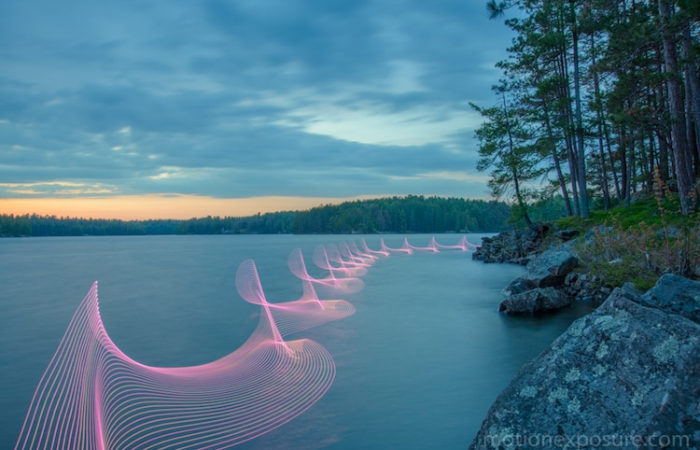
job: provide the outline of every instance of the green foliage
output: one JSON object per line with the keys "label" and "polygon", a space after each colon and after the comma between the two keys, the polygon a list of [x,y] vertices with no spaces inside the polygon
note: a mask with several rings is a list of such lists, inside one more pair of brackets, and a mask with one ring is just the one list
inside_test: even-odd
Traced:
{"label": "green foliage", "polygon": [[538,222],[550,222],[564,218],[568,216],[564,198],[560,195],[556,195],[551,197],[542,199],[532,203],[529,207],[530,216],[533,221]]}
{"label": "green foliage", "polygon": [[[575,229],[583,233],[596,226],[604,226],[613,222],[618,226],[624,229],[631,228],[643,223],[655,227],[659,227],[663,224],[658,209],[657,201],[650,197],[639,199],[631,203],[629,207],[622,205],[614,207],[607,211],[601,209],[592,211],[589,217],[583,218],[577,216],[563,217],[555,221],[560,229]],[[680,220],[680,216],[674,216],[672,221]]]}
{"label": "green foliage", "polygon": [[621,229],[619,225],[610,227],[602,226],[596,227],[593,236],[589,236],[587,243],[579,245],[577,250],[583,262],[593,275],[600,277],[609,285],[618,287],[627,282],[633,282],[637,288],[645,290],[653,286],[658,278],[657,267],[652,264],[652,255],[657,256],[659,246],[653,228],[642,223],[636,228]]}
{"label": "green foliage", "polygon": [[179,222],[175,231],[178,234],[288,234],[292,232],[292,227],[296,213],[294,212],[273,212],[275,213],[258,214],[246,217],[215,217],[209,216],[205,218],[195,218]]}
{"label": "green foliage", "polygon": [[[499,93],[498,108],[477,108],[487,122],[476,133],[481,145],[479,169],[494,168],[490,186],[497,196],[509,190],[519,190],[515,180],[528,180],[527,170],[544,170],[539,189],[532,181],[527,187],[548,193],[561,189],[568,215],[588,216],[588,208],[597,204],[606,208],[620,203],[643,209],[643,205],[634,205],[633,198],[640,193],[651,194],[658,183],[653,174],[657,169],[664,183],[673,178],[683,215],[689,216],[700,169],[700,160],[692,158],[700,147],[700,85],[697,80],[700,66],[699,2],[690,0],[666,0],[658,2],[590,0],[585,2],[568,0],[488,0],[487,11],[491,18],[502,17],[511,7],[519,10],[504,22],[516,34],[508,51],[508,58],[497,63],[505,80],[493,88]],[[515,194],[521,213],[532,208],[529,193]],[[630,220],[642,219],[641,213],[630,213]],[[650,218],[655,225],[661,220],[657,212]]]}
{"label": "green foliage", "polygon": [[343,233],[442,232],[455,231],[488,232],[500,230],[510,215],[507,204],[457,198],[424,197],[410,195],[406,197],[395,197],[342,203],[338,205],[321,206],[305,211],[268,213],[245,217],[214,217],[194,218],[187,220],[161,220],[127,221],[108,219],[89,219],[34,215],[28,216],[0,215],[0,237],[11,236],[76,236],[190,234],[274,234]]}
{"label": "green foliage", "polygon": [[508,208],[504,203],[454,198],[428,197],[410,195],[405,197],[395,197],[347,202],[337,205],[326,205],[297,213],[293,227],[293,232],[298,234],[317,233],[402,233],[455,232],[463,231],[478,232],[498,231],[502,228],[510,214]]}
{"label": "green foliage", "polygon": [[0,217],[0,237],[19,236],[32,236],[32,227],[30,222],[26,216],[18,216],[2,214]]}
{"label": "green foliage", "polygon": [[23,216],[31,225],[31,236],[82,236],[133,235],[156,234],[173,234],[175,227],[175,221],[169,220],[125,221],[114,219],[92,219],[34,215],[28,216]]}
{"label": "green foliage", "polygon": [[503,198],[513,199],[516,204],[513,208],[514,221],[524,220],[528,225],[531,221],[528,215],[528,201],[535,197],[535,191],[526,187],[525,183],[541,176],[544,172],[539,165],[541,158],[530,132],[523,119],[521,113],[510,104],[506,92],[509,86],[504,81],[498,86],[493,89],[500,95],[502,104],[489,108],[482,108],[476,105],[471,105],[474,110],[480,113],[484,121],[474,134],[479,142],[479,158],[476,170],[483,171],[491,169],[488,185],[494,198],[498,199]]}
{"label": "green foliage", "polygon": [[618,207],[609,212],[595,211],[588,220],[571,217],[559,220],[557,225],[561,228],[575,228],[584,233],[591,229],[595,232],[577,245],[577,250],[583,262],[593,274],[598,276],[611,286],[619,286],[628,281],[633,282],[637,288],[645,290],[653,286],[662,273],[671,273],[688,277],[697,277],[695,268],[700,266],[700,212],[687,216],[682,214],[678,195],[662,189],[664,185],[659,179],[656,197],[643,198],[634,202],[628,207]]}

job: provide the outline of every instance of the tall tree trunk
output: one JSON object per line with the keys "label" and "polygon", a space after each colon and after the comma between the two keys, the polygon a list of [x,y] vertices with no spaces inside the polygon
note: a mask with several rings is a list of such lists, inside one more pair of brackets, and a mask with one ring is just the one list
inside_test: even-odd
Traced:
{"label": "tall tree trunk", "polygon": [[649,169],[649,158],[644,143],[644,138],[640,137],[638,141],[640,158],[641,160],[640,171],[642,178],[642,189],[648,192],[651,192],[653,171]]}
{"label": "tall tree trunk", "polygon": [[631,199],[632,193],[636,192],[636,184],[635,180],[636,176],[636,172],[635,145],[635,141],[633,138],[628,145],[628,150],[627,154],[628,158],[628,162],[627,167],[629,172],[627,176],[628,185],[627,188],[627,195],[625,199],[625,205],[629,207],[631,203]]}
{"label": "tall tree trunk", "polygon": [[549,114],[548,101],[543,97],[541,97],[543,111],[547,136],[552,153],[552,156],[561,190],[567,211],[568,216],[572,216],[573,214],[571,202],[562,170],[557,148],[555,141],[550,119]]}
{"label": "tall tree trunk", "polygon": [[571,136],[566,135],[565,138],[566,147],[567,147],[569,171],[571,180],[572,197],[574,210],[575,215],[580,216],[580,206],[578,190],[576,156],[573,146]]}
{"label": "tall tree trunk", "polygon": [[[656,131],[656,135],[659,146],[659,158],[658,163],[661,180],[665,183],[671,178],[669,165],[670,157],[668,144],[671,136],[667,136],[667,130],[662,126],[657,126]],[[653,98],[653,105],[658,117],[661,117],[662,105],[667,105],[665,85],[661,84],[656,90],[656,94]],[[656,59],[657,69],[659,73],[663,72],[662,48],[657,48],[656,55]]]}
{"label": "tall tree trunk", "polygon": [[656,153],[657,155],[655,141],[653,133],[649,132],[648,138],[649,144],[649,168],[652,175],[650,182],[650,191],[654,191],[655,175],[657,171],[655,164],[656,159]]}
{"label": "tall tree trunk", "polygon": [[503,105],[506,122],[506,128],[509,144],[509,156],[511,160],[510,165],[514,182],[514,187],[517,201],[524,219],[527,225],[531,227],[532,223],[528,213],[526,204],[521,193],[519,178],[514,161],[515,161],[515,155],[513,139],[510,124],[509,112],[504,92],[501,92],[503,101]]}
{"label": "tall tree trunk", "polygon": [[[556,66],[559,75],[558,92],[558,99],[561,104],[563,122],[561,125],[564,135],[568,158],[568,162],[571,186],[573,208],[575,215],[580,216],[581,215],[577,176],[576,151],[571,132],[573,128],[573,121],[571,109],[571,96],[569,79],[566,42],[561,42],[558,46],[558,53],[555,58]],[[562,17],[561,12],[557,16],[557,26],[555,32],[563,32],[566,27],[566,20]]]}
{"label": "tall tree trunk", "polygon": [[623,197],[621,191],[619,178],[615,166],[615,160],[612,153],[611,139],[610,134],[607,123],[603,118],[602,128],[603,126],[603,132],[605,137],[606,149],[611,166],[615,190],[617,201],[621,201]]}
{"label": "tall tree trunk", "polygon": [[588,196],[587,191],[586,174],[584,134],[582,115],[580,85],[580,76],[579,53],[578,43],[579,35],[575,6],[575,0],[570,0],[572,19],[572,37],[574,92],[576,122],[577,152],[577,170],[581,208],[580,213],[581,217],[587,217],[589,213]]}
{"label": "tall tree trunk", "polygon": [[690,211],[690,193],[694,178],[694,173],[692,169],[692,159],[688,151],[687,136],[683,114],[682,83],[678,69],[678,59],[675,39],[671,29],[671,10],[667,0],[658,0],[659,14],[663,31],[663,43],[664,65],[669,96],[668,100],[671,119],[671,130],[676,173],[681,205],[682,215],[688,215]]}
{"label": "tall tree trunk", "polygon": [[628,169],[627,154],[627,135],[625,126],[621,124],[619,135],[619,150],[621,181],[621,195],[620,199],[626,202],[629,196],[629,186],[630,186]]}
{"label": "tall tree trunk", "polygon": [[577,175],[576,154],[570,130],[572,129],[572,120],[571,118],[569,82],[567,70],[566,49],[563,45],[559,50],[559,54],[556,59],[557,69],[559,73],[558,94],[563,110],[562,114],[564,123],[561,126],[563,130],[565,143],[567,151],[572,197],[572,202],[575,215],[580,216],[580,206],[577,182]]}
{"label": "tall tree trunk", "polygon": [[604,199],[604,205],[606,212],[610,207],[610,199],[608,175],[605,160],[605,155],[603,143],[603,128],[602,103],[600,90],[599,75],[596,66],[596,51],[594,34],[590,34],[591,68],[593,75],[596,116],[598,135],[599,157],[600,161],[601,183]]}
{"label": "tall tree trunk", "polygon": [[700,175],[700,81],[695,63],[692,58],[691,45],[692,47],[692,39],[690,31],[692,25],[688,22],[683,28],[683,47],[684,68],[686,92],[686,125],[688,136],[688,142],[695,161],[695,168],[694,172],[695,176]]}

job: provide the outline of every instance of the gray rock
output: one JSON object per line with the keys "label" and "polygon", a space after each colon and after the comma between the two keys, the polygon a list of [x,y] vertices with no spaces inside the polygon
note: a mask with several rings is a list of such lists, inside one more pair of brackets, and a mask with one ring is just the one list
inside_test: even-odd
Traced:
{"label": "gray rock", "polygon": [[571,272],[565,276],[565,284],[569,285],[573,285],[577,280],[579,275],[579,273],[575,272]]}
{"label": "gray rock", "polygon": [[542,299],[542,292],[528,296],[511,298],[517,295],[527,293],[536,288],[543,288],[557,286],[561,286],[570,272],[577,266],[578,260],[571,251],[560,250],[547,250],[527,264],[527,274],[514,280],[502,290],[503,294],[511,297],[502,303],[500,310],[515,314],[531,314],[542,309],[556,309],[569,304],[560,299],[562,293],[557,294],[554,304],[562,304],[553,308],[537,306],[536,311],[524,306],[509,306],[511,300],[520,305],[537,304],[550,304]]}
{"label": "gray rock", "polygon": [[531,290],[537,287],[534,282],[524,278],[520,277],[514,280],[508,285],[502,289],[502,293],[507,296],[518,294]]}
{"label": "gray rock", "polygon": [[522,229],[505,231],[493,237],[482,238],[482,244],[472,255],[472,259],[482,261],[486,263],[495,263],[512,262],[520,264],[526,263],[525,257],[538,250],[543,239],[550,229],[549,225],[543,224],[533,224],[532,226]]}
{"label": "gray rock", "polygon": [[[470,449],[517,448],[559,449],[569,447],[637,449],[641,447],[687,449],[700,448],[700,325],[684,317],[640,305],[638,296],[629,290],[617,288],[594,313],[578,320],[544,352],[524,367],[493,404]],[[645,438],[646,445],[637,445]]]}
{"label": "gray rock", "polygon": [[525,256],[526,257],[522,257],[512,258],[506,262],[506,263],[525,266],[534,258]]}
{"label": "gray rock", "polygon": [[630,282],[626,282],[622,285],[621,289],[631,298],[635,298],[640,296],[643,294],[635,287],[634,283]]}
{"label": "gray rock", "polygon": [[567,241],[579,235],[580,233],[578,230],[574,229],[568,229],[564,230],[561,230],[556,232],[556,236],[562,240]]}
{"label": "gray rock", "polygon": [[503,301],[499,307],[499,311],[514,315],[533,315],[555,310],[570,305],[571,299],[562,292],[551,287],[545,288],[537,288],[521,293],[512,295]]}
{"label": "gray rock", "polygon": [[528,273],[522,277],[532,282],[538,287],[542,287],[557,286],[563,284],[566,276],[569,273],[578,265],[578,259],[571,251],[563,250],[547,250],[529,263],[526,267]]}
{"label": "gray rock", "polygon": [[640,303],[646,306],[656,308],[669,313],[680,315],[700,324],[700,283],[676,275],[666,274],[659,279],[656,285],[641,297]]}

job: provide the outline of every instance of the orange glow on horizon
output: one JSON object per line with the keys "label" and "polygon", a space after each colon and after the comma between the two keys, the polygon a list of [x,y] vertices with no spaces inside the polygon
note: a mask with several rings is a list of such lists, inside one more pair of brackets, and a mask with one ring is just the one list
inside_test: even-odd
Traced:
{"label": "orange glow on horizon", "polygon": [[378,195],[345,198],[295,197],[274,196],[226,199],[191,195],[140,195],[132,196],[52,198],[0,199],[0,214],[13,214],[18,215],[33,214],[63,217],[71,217],[103,219],[137,220],[160,219],[186,219],[210,216],[225,216],[240,217],[269,212],[303,210],[326,204],[334,204],[361,199],[379,198]]}

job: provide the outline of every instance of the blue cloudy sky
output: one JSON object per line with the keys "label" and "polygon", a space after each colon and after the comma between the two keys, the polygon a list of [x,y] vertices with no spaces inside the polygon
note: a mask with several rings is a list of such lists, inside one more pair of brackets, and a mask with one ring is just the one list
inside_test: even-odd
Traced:
{"label": "blue cloudy sky", "polygon": [[[324,199],[415,194],[486,198],[486,175],[475,170],[477,154],[473,133],[480,120],[468,102],[489,105],[496,101],[489,89],[500,76],[493,64],[503,58],[511,37],[502,21],[488,21],[484,0],[241,0],[164,1],[6,0],[0,2],[0,197],[6,209],[52,201],[65,207],[72,201],[98,197],[103,203],[115,199],[161,201],[183,198],[205,200],[249,199],[261,210],[295,206],[293,199]],[[280,200],[272,206],[263,201],[266,197]],[[216,210],[212,214],[236,213]]]}

